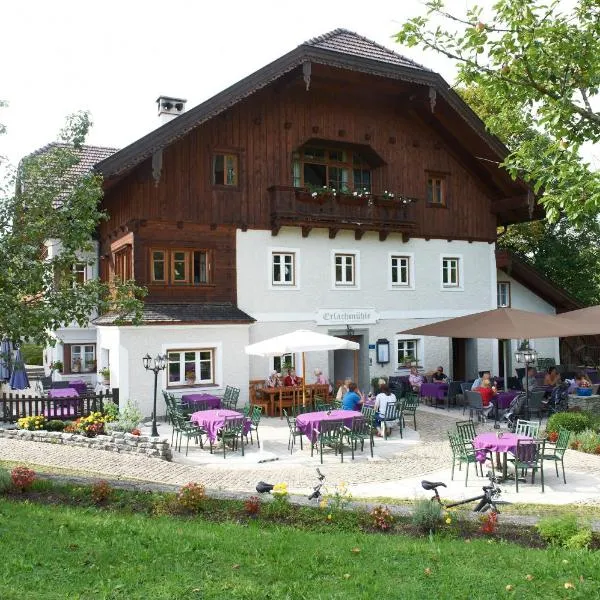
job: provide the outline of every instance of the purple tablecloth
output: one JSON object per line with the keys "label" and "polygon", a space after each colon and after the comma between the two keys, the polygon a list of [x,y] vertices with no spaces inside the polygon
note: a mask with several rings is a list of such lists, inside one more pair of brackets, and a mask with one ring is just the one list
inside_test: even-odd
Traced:
{"label": "purple tablecloth", "polygon": [[499,392],[496,397],[497,404],[499,409],[507,409],[512,401],[520,392],[517,390],[511,390],[504,392]]}
{"label": "purple tablecloth", "polygon": [[70,381],[69,382],[69,387],[77,390],[77,392],[81,395],[85,393],[87,389],[87,385],[85,381],[81,380],[72,380]]}
{"label": "purple tablecloth", "polygon": [[442,383],[422,383],[420,390],[420,396],[425,397],[439,399],[446,399],[448,392],[448,384]]}
{"label": "purple tablecloth", "polygon": [[[193,413],[190,418],[191,422],[196,423],[205,429],[210,440],[214,442],[217,438],[217,433],[224,425],[226,417],[243,417],[243,415],[239,412],[227,409],[219,409],[215,410],[200,411]],[[249,419],[245,418],[244,433],[249,432],[251,423]]]}
{"label": "purple tablecloth", "polygon": [[221,407],[221,399],[218,397],[210,394],[202,393],[193,393],[191,394],[182,394],[181,399],[182,403],[187,404],[193,406],[194,402],[205,402],[210,409],[216,409]]}
{"label": "purple tablecloth", "polygon": [[79,394],[77,390],[69,387],[70,388],[64,388],[52,389],[48,390],[48,394],[47,394],[49,398],[78,398]]}
{"label": "purple tablecloth", "polygon": [[[514,453],[516,450],[518,440],[529,440],[533,439],[527,436],[504,432],[500,439],[495,432],[488,432],[477,435],[473,440],[473,447],[477,450],[489,450],[495,452],[504,453],[509,452]],[[485,460],[485,454],[482,454],[483,460]],[[478,455],[478,460],[482,460],[481,459]]]}
{"label": "purple tablecloth", "polygon": [[339,409],[336,409],[331,411],[324,411],[304,413],[297,416],[296,421],[297,428],[313,443],[318,439],[314,429],[319,429],[319,424],[323,421],[336,421],[343,420],[345,426],[351,427],[353,418],[363,418],[362,412]]}

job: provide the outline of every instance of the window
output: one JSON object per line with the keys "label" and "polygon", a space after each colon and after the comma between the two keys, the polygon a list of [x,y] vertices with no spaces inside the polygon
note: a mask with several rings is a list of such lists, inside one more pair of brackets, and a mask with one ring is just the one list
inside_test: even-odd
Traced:
{"label": "window", "polygon": [[410,256],[403,256],[393,255],[390,257],[391,279],[391,287],[407,287],[411,286],[410,267]]}
{"label": "window", "polygon": [[74,283],[77,284],[84,284],[87,280],[87,265],[84,263],[76,263],[73,265]]}
{"label": "window", "polygon": [[211,250],[178,250],[152,249],[150,253],[150,281],[157,284],[200,285],[211,283]]}
{"label": "window", "polygon": [[283,375],[287,375],[287,372],[285,372],[284,366],[292,366],[289,368],[295,368],[295,358],[294,354],[285,354],[281,356],[273,356],[273,370],[274,370]]}
{"label": "window", "polygon": [[458,288],[462,286],[461,276],[460,275],[460,258],[456,257],[442,257],[442,288]]}
{"label": "window", "polygon": [[96,344],[92,343],[86,343],[82,344],[65,344],[63,348],[63,366],[65,374],[75,373],[92,372],[96,372]]}
{"label": "window", "polygon": [[336,286],[356,286],[355,267],[355,254],[335,254],[334,260],[335,270],[335,276],[334,280]]}
{"label": "window", "polygon": [[214,154],[213,159],[212,172],[214,185],[219,185],[235,187],[238,185],[238,157],[234,154]]}
{"label": "window", "polygon": [[132,249],[131,245],[127,245],[127,246],[115,252],[113,257],[114,263],[114,276],[122,281],[126,281],[132,279]]}
{"label": "window", "polygon": [[214,383],[214,349],[210,348],[211,349],[177,350],[167,352],[168,360],[167,370],[168,386],[194,385],[201,384],[209,384]]}
{"label": "window", "polygon": [[272,284],[275,286],[295,286],[295,254],[291,253],[286,253],[272,252]]}
{"label": "window", "polygon": [[293,168],[293,186],[298,187],[320,187],[327,186],[343,192],[349,192],[355,190],[361,190],[371,191],[371,167],[359,153],[340,149],[335,149],[304,147],[294,155]]}
{"label": "window", "polygon": [[497,282],[497,307],[511,307],[510,283],[508,282]]}
{"label": "window", "polygon": [[397,342],[397,363],[399,367],[409,365],[410,362],[418,362],[418,339],[399,339]]}
{"label": "window", "polygon": [[427,182],[427,202],[429,205],[442,206],[446,206],[446,182],[445,177],[439,176],[433,176],[429,175]]}

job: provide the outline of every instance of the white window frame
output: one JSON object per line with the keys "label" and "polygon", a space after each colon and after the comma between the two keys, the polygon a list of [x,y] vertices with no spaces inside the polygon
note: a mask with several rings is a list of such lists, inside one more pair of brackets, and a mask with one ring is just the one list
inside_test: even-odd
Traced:
{"label": "white window frame", "polygon": [[[216,356],[216,352],[214,347],[194,348],[189,348],[173,347],[167,351],[166,383],[168,388],[179,387],[189,385],[214,385],[216,380],[216,370],[215,366]],[[190,361],[185,361],[185,353],[195,353],[194,362],[196,375],[201,374],[200,365],[201,361],[200,354],[210,352],[211,376],[209,379],[196,379],[193,384],[188,384],[186,379],[185,368],[185,363]],[[179,353],[180,377],[179,381],[170,381],[169,374],[169,366],[171,363],[170,354]]]}
{"label": "white window frame", "polygon": [[413,336],[402,336],[395,338],[394,355],[395,366],[396,370],[406,369],[403,362],[402,364],[398,359],[399,353],[399,344],[407,342],[414,342],[415,348],[415,360],[420,368],[423,364],[423,353],[422,338]]}
{"label": "white window frame", "polygon": [[[96,353],[96,343],[89,342],[89,343],[84,342],[82,343],[75,343],[70,344],[71,357],[70,359],[71,363],[69,367],[70,373],[74,373],[73,368],[73,362],[76,358],[80,358],[80,373],[86,373],[95,372],[97,368],[85,369],[87,362],[85,358],[88,353],[86,349],[91,347],[92,361],[97,362]],[[74,350],[79,347],[78,351]]]}
{"label": "white window frame", "polygon": [[[459,254],[440,254],[440,289],[443,291],[464,291],[464,286],[465,276],[463,255]],[[457,272],[458,280],[457,284],[444,284],[444,260],[457,260]]]}
{"label": "white window frame", "polygon": [[[510,282],[506,281],[497,281],[497,308],[507,308],[511,306],[511,287]],[[507,290],[505,295],[507,300],[507,304],[500,304],[500,291],[502,285]]]}
{"label": "white window frame", "polygon": [[[414,290],[415,286],[414,253],[400,252],[388,252],[388,290]],[[408,259],[408,283],[404,284],[400,283],[393,283],[392,278],[392,260],[395,258],[404,258]]]}
{"label": "white window frame", "polygon": [[[300,290],[300,250],[296,248],[278,247],[269,247],[267,257],[267,276],[268,288],[272,290]],[[293,283],[274,283],[273,278],[273,265],[274,255],[282,255],[280,254],[293,255]]]}
{"label": "white window frame", "polygon": [[[331,251],[331,290],[360,290],[360,252],[354,249],[335,249]],[[354,263],[353,268],[354,282],[350,283],[338,283],[336,280],[336,256],[352,256]]]}
{"label": "white window frame", "polygon": [[84,284],[88,282],[90,278],[90,275],[88,269],[89,265],[83,261],[78,261],[73,264],[72,268],[74,279],[75,279],[74,284],[77,284],[77,273],[83,273],[83,281],[80,283]]}
{"label": "white window frame", "polygon": [[[275,358],[280,358],[280,365],[283,365],[288,357],[289,357],[293,368],[296,370],[296,366],[297,362],[295,353],[287,353],[277,357],[272,356],[269,360],[269,373],[275,369]],[[281,366],[278,371],[284,378],[288,374],[283,372]]]}

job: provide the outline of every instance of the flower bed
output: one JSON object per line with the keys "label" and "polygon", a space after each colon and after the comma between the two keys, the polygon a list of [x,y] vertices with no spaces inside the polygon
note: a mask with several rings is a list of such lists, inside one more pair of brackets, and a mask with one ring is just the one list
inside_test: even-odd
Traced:
{"label": "flower bed", "polygon": [[170,461],[172,457],[172,452],[169,442],[164,438],[155,438],[121,432],[113,432],[108,435],[98,435],[91,437],[74,433],[39,430],[32,431],[23,429],[19,430],[11,429],[12,430],[0,429],[0,438],[6,438],[15,440],[40,442],[58,444],[63,444],[113,452],[141,454],[150,457]]}

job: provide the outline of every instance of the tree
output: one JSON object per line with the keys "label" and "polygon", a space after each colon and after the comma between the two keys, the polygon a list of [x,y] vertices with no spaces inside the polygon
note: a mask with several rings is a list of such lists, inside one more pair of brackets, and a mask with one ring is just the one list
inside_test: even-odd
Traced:
{"label": "tree", "polygon": [[591,215],[595,217],[600,209],[600,174],[589,170],[580,157],[581,145],[586,142],[598,142],[600,138],[600,113],[592,108],[600,87],[600,55],[597,41],[600,37],[600,3],[596,0],[577,0],[571,11],[561,11],[560,0],[554,0],[547,4],[539,0],[500,0],[494,4],[493,14],[486,20],[480,7],[474,6],[461,18],[445,10],[443,0],[427,0],[426,15],[413,18],[406,22],[397,36],[398,42],[436,51],[456,61],[458,68],[458,79],[461,84],[477,84],[487,91],[492,108],[486,123],[493,131],[500,129],[499,123],[508,122],[510,115],[519,114],[527,127],[544,133],[549,141],[541,155],[536,144],[527,139],[514,148],[502,164],[515,177],[520,177],[531,185],[545,207],[548,219],[555,222],[563,213],[573,222],[581,222]]}
{"label": "tree", "polygon": [[[77,282],[73,267],[82,261],[82,253],[92,250],[91,241],[100,220],[107,217],[99,208],[102,191],[102,178],[91,172],[81,175],[75,168],[79,161],[78,152],[90,126],[88,114],[83,113],[70,117],[61,135],[62,141],[66,143],[34,154],[24,159],[15,174],[6,178],[0,190],[0,318],[0,336],[15,340],[26,339],[40,343],[53,343],[51,332],[73,321],[84,327],[95,312],[111,311],[135,321],[139,319],[142,305],[139,299],[145,292],[132,282],[115,282],[111,285],[95,280],[82,283]],[[55,254],[46,252],[49,244],[61,250]]]}

